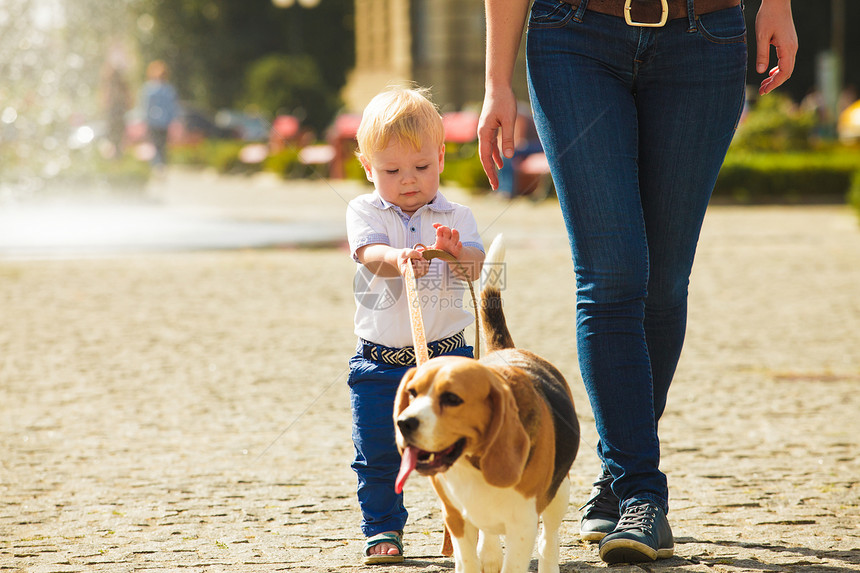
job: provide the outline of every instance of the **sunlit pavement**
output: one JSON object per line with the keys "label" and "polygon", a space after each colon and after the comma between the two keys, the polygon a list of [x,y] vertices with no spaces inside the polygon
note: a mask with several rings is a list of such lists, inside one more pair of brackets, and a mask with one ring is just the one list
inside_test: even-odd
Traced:
{"label": "sunlit pavement", "polygon": [[[157,573],[187,571],[214,573],[360,573],[363,542],[355,486],[347,362],[355,349],[353,284],[356,268],[346,248],[278,250],[249,249],[30,261],[0,260],[0,565],[3,572]],[[860,226],[846,206],[716,206],[706,218],[690,289],[690,311],[685,349],[661,424],[662,465],[669,479],[676,555],[645,567],[604,566],[594,546],[579,542],[579,511],[600,468],[594,420],[578,368],[575,339],[575,278],[558,202],[509,201],[467,196],[485,240],[504,232],[506,245],[504,305],[517,344],[547,357],[568,379],[583,433],[561,535],[560,573],[743,573],[843,573],[860,570],[860,392]],[[219,220],[343,225],[346,198],[357,191],[346,182],[298,182],[172,173],[163,195],[152,199],[165,214]],[[453,560],[439,556],[442,523],[439,502],[426,477],[407,482],[406,563],[378,568],[379,573],[453,573]]]}
{"label": "sunlit pavement", "polygon": [[[52,201],[9,202],[0,206],[0,258],[61,258],[159,252],[256,248],[286,248],[328,246],[340,244],[346,239],[342,217],[344,202],[349,198],[326,183],[283,182],[275,179],[234,178],[216,177],[205,173],[174,172],[165,180],[154,183],[135,201],[76,199],[68,196]],[[336,214],[303,209],[304,197],[308,194],[331,193]]]}

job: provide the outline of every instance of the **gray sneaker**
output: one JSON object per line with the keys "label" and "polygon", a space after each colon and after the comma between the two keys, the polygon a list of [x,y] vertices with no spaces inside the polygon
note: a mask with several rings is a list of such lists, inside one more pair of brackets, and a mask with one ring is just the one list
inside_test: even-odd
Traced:
{"label": "gray sneaker", "polygon": [[590,499],[580,509],[583,513],[580,525],[580,534],[582,541],[598,542],[614,530],[620,517],[619,500],[610,487],[613,480],[612,476],[606,469],[593,485]]}
{"label": "gray sneaker", "polygon": [[674,553],[674,544],[672,532],[665,514],[661,508],[651,503],[644,502],[631,505],[624,511],[614,531],[603,538],[599,546],[599,557],[607,563],[632,563],[647,562],[672,557]]}

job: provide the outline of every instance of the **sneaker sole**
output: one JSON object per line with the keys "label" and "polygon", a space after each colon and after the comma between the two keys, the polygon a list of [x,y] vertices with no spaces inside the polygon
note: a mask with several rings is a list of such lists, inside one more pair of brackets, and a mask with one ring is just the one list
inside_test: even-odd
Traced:
{"label": "sneaker sole", "polygon": [[602,540],[608,533],[604,532],[594,531],[582,532],[581,530],[580,534],[581,540],[589,542],[598,542]]}
{"label": "sneaker sole", "polygon": [[616,540],[611,540],[602,546],[599,553],[601,559],[608,564],[623,563],[633,563],[652,562],[658,559],[665,559],[674,556],[674,548],[663,548],[655,551],[654,549],[646,544],[629,539],[618,539]]}

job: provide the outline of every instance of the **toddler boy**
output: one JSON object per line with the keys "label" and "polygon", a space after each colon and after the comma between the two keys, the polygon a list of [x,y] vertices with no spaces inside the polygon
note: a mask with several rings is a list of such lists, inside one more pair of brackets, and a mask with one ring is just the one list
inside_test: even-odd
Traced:
{"label": "toddler boy", "polygon": [[[466,345],[463,329],[475,320],[463,303],[463,279],[473,281],[480,275],[484,252],[474,216],[467,207],[448,201],[439,191],[439,177],[444,165],[444,131],[440,114],[419,89],[394,88],[377,95],[365,109],[357,134],[359,159],[376,191],[352,199],[347,210],[347,230],[351,253],[358,266],[354,285],[356,302],[355,333],[359,338],[356,356],[351,357],[349,380],[356,457],[352,466],[358,477],[358,498],[362,513],[362,531],[367,539],[363,558],[366,564],[399,562],[403,560],[402,532],[408,515],[401,494],[395,493],[395,482],[401,458],[395,444],[393,417],[394,396],[401,379],[415,361],[408,306],[402,276],[407,265],[412,265],[417,278],[422,312],[431,357],[445,354],[472,357],[473,347]],[[455,272],[443,260],[424,261],[419,243],[447,251],[460,261],[464,270]]]}

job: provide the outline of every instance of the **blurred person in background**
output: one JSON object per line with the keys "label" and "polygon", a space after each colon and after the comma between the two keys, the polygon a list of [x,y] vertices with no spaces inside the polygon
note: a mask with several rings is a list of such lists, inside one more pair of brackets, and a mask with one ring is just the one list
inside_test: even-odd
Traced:
{"label": "blurred person in background", "polygon": [[102,103],[106,125],[106,136],[110,146],[103,152],[105,156],[111,159],[118,159],[122,154],[125,129],[125,115],[131,105],[132,99],[131,91],[126,74],[128,66],[125,59],[120,52],[115,51],[110,54],[102,73]]}
{"label": "blurred person in background", "polygon": [[142,88],[140,100],[147,128],[147,137],[156,150],[152,159],[152,166],[160,173],[168,161],[166,151],[169,126],[178,113],[178,104],[176,90],[168,81],[168,70],[166,64],[160,60],[154,60],[147,66],[147,80]]}

